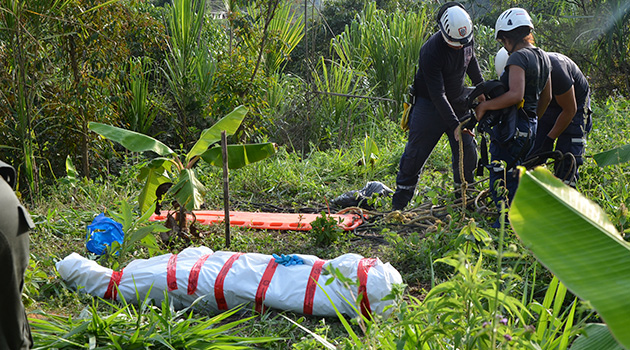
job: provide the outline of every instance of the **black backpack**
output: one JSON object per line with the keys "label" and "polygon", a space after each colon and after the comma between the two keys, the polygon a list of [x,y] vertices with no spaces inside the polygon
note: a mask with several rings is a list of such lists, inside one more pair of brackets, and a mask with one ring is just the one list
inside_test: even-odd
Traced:
{"label": "black backpack", "polygon": [[[507,146],[519,137],[519,131],[517,127],[518,118],[528,118],[527,113],[517,105],[498,110],[487,111],[483,118],[478,122],[477,129],[482,136],[481,145],[481,155],[477,170],[477,176],[483,175],[483,168],[489,167],[486,134],[490,135],[490,139],[496,141],[502,146]],[[468,97],[467,101],[469,106],[473,108],[473,101],[483,93],[488,100],[499,96],[503,94],[508,90],[506,86],[498,80],[490,80],[478,84]],[[530,147],[526,146],[522,148],[519,154],[515,155],[516,161],[508,165],[508,169],[511,169],[519,159],[522,160],[525,156]],[[528,141],[527,145],[532,145]]]}
{"label": "black backpack", "polygon": [[[492,140],[496,140],[502,145],[507,144],[515,139],[518,135],[517,122],[518,118],[527,118],[527,114],[523,109],[516,106],[512,106],[499,110],[487,111],[482,120],[478,122],[477,130],[482,133],[486,133],[490,135]],[[472,101],[483,93],[487,99],[493,99],[503,94],[508,90],[503,83],[497,80],[492,80],[479,83],[468,97],[468,105],[472,107]]]}

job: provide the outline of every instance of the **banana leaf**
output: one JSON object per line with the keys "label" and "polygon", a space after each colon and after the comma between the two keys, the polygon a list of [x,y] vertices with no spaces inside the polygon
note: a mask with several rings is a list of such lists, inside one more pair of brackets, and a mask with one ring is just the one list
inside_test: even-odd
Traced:
{"label": "banana leaf", "polygon": [[602,167],[624,163],[630,161],[630,145],[627,145],[603,152],[593,155],[593,159],[594,159],[598,166]]}
{"label": "banana leaf", "polygon": [[[260,143],[262,144],[227,145],[228,161],[228,169],[237,169],[258,161],[268,158],[276,152],[275,145],[272,143]],[[223,160],[221,148],[220,146],[215,146],[202,154],[201,158],[211,165],[221,167]]]}
{"label": "banana leaf", "polygon": [[603,350],[624,350],[616,341],[610,333],[605,324],[593,323],[594,324],[589,324],[585,327],[584,334],[580,335],[573,343],[569,350],[590,350],[594,349]]}
{"label": "banana leaf", "polygon": [[531,171],[522,171],[521,180],[509,213],[510,222],[515,232],[527,248],[531,250],[538,260],[562,281],[566,287],[583,300],[589,301],[601,317],[619,343],[626,347],[630,347],[630,332],[626,332],[630,324],[630,257],[630,246],[622,238],[601,208],[578,192],[562,183],[546,169],[539,167]]}
{"label": "banana leaf", "polygon": [[221,119],[209,128],[204,130],[198,140],[186,156],[186,161],[187,163],[194,157],[203,153],[211,146],[221,140],[221,132],[225,130],[227,136],[232,135],[237,131],[249,109],[241,105],[233,110],[233,111]]}
{"label": "banana leaf", "polygon": [[69,184],[74,187],[79,180],[79,175],[73,163],[72,159],[69,154],[66,158],[65,166],[66,170],[66,177],[64,178],[60,178],[59,181],[63,183]]}
{"label": "banana leaf", "polygon": [[176,153],[167,146],[158,140],[146,135],[109,125],[95,122],[90,122],[88,126],[91,130],[106,138],[119,143],[132,152],[139,152],[152,151],[161,156],[169,155]]}
{"label": "banana leaf", "polygon": [[156,158],[149,162],[146,166],[141,169],[137,178],[140,183],[144,181],[144,185],[138,197],[138,204],[142,212],[146,212],[151,205],[157,200],[156,189],[163,183],[172,181],[167,175],[167,172],[171,170],[172,164],[168,158]]}
{"label": "banana leaf", "polygon": [[193,170],[191,169],[183,169],[180,173],[177,181],[169,190],[180,204],[188,211],[199,209],[204,202],[203,195],[206,191],[205,187],[197,178]]}

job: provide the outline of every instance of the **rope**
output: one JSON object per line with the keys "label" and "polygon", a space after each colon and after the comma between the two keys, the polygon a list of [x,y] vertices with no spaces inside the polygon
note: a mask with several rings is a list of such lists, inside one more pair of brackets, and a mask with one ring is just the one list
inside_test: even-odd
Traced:
{"label": "rope", "polygon": [[489,214],[498,215],[498,211],[489,209],[487,205],[482,205],[480,204],[481,200],[488,197],[490,193],[490,189],[485,189],[482,191],[480,191],[479,195],[475,198],[474,202],[475,206],[477,212],[485,214]]}
{"label": "rope", "polygon": [[[458,150],[459,155],[458,160],[459,160],[458,164],[461,184],[461,194],[466,193],[467,186],[467,182],[465,178],[464,169],[463,156],[464,158],[463,145],[463,140],[462,125],[466,122],[473,117],[469,117],[463,122],[458,125],[455,131],[456,135],[459,135],[458,140],[459,152]],[[465,218],[465,208],[467,207],[466,202],[466,196],[462,195],[462,220],[466,219]]]}
{"label": "rope", "polygon": [[[356,239],[367,239],[382,243],[386,242],[381,232],[384,227],[396,227],[399,233],[410,231],[425,233],[435,231],[441,226],[447,225],[451,220],[452,209],[459,210],[463,213],[468,204],[473,205],[476,212],[485,215],[497,215],[496,211],[489,210],[488,205],[484,204],[484,200],[489,197],[489,189],[477,190],[474,185],[487,180],[486,178],[468,185],[464,188],[456,189],[437,198],[440,204],[433,204],[435,199],[430,199],[407,211],[398,211],[382,212],[356,207],[348,207],[336,212],[336,214],[354,213],[361,216],[364,222],[352,231]],[[324,204],[316,208],[303,207],[299,208],[284,208],[266,203],[244,202],[235,202],[249,208],[256,207],[265,211],[284,212],[318,213],[326,210]],[[454,201],[449,197],[459,192],[464,194]]]}
{"label": "rope", "polygon": [[[575,157],[572,153],[568,152],[564,154],[563,154],[562,158],[556,161],[559,166],[564,167],[564,165],[563,160],[566,158],[570,158],[569,164],[569,168],[564,178],[562,179],[565,183],[575,177],[575,174],[577,170],[577,162]],[[557,170],[558,166],[554,165]]]}
{"label": "rope", "polygon": [[[400,231],[413,230],[419,232],[430,232],[436,230],[441,225],[447,224],[451,219],[450,213],[455,209],[459,209],[464,219],[469,203],[476,212],[485,215],[497,215],[496,211],[490,210],[488,205],[483,202],[489,197],[489,189],[479,190],[473,186],[488,180],[488,177],[482,179],[469,184],[465,181],[463,172],[463,141],[460,136],[459,143],[459,170],[462,181],[462,186],[442,196],[437,198],[438,205],[434,204],[435,198],[428,200],[406,211],[381,212],[357,207],[349,207],[338,210],[336,214],[354,213],[361,216],[364,222],[352,232],[356,237],[380,241],[384,240],[380,233],[385,226],[398,226]],[[242,202],[246,206],[253,206],[276,212],[300,212],[319,213],[327,208],[323,205],[317,208],[284,208],[264,203]],[[454,194],[459,196],[454,201],[450,197]],[[455,131],[461,133],[461,123]],[[369,232],[375,235],[366,235],[358,232]]]}

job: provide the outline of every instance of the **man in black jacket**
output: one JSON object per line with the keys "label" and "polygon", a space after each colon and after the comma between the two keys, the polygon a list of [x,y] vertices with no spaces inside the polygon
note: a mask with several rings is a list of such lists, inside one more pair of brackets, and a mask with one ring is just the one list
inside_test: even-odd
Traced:
{"label": "man in black jacket", "polygon": [[[431,36],[421,48],[418,69],[414,81],[414,90],[415,102],[410,113],[408,141],[400,161],[396,183],[397,187],[392,200],[392,210],[401,210],[405,208],[413,196],[421,170],[432,151],[444,133],[448,136],[452,154],[452,166],[455,185],[458,186],[464,180],[470,183],[474,181],[474,171],[477,161],[476,145],[472,133],[466,129],[461,133],[456,132],[460,120],[467,111],[465,95],[465,78],[467,74],[475,85],[483,81],[479,66],[473,50],[473,25],[470,17],[461,4],[453,1],[443,5],[438,12],[437,19],[440,30]],[[460,179],[459,164],[459,151],[458,142],[461,137],[463,144],[463,161],[464,179]]]}
{"label": "man in black jacket", "polygon": [[21,297],[24,281],[24,274],[29,262],[29,240],[28,233],[34,226],[32,221],[26,209],[22,207],[13,190],[16,179],[15,169],[0,160],[0,278],[2,282],[0,289],[0,349],[15,350],[30,349],[33,343],[30,329]]}

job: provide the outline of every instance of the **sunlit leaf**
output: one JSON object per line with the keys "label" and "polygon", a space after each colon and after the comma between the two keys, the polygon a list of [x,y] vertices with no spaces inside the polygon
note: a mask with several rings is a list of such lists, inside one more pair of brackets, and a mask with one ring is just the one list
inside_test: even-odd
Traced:
{"label": "sunlit leaf", "polygon": [[[289,58],[291,53],[297,46],[304,36],[304,24],[303,17],[298,10],[296,12],[290,2],[280,2],[271,21],[266,21],[263,12],[264,8],[259,6],[252,2],[247,7],[247,13],[253,18],[259,19],[253,23],[254,29],[261,32],[265,29],[274,34],[266,44],[267,49],[263,51],[265,68],[265,72],[271,73],[281,71],[283,66]],[[257,51],[260,46],[260,40],[252,36],[245,36],[243,41],[247,48],[253,51]]]}
{"label": "sunlit leaf", "polygon": [[177,201],[189,211],[200,208],[204,201],[203,198],[203,193],[206,191],[205,188],[197,178],[193,170],[189,169],[182,170],[176,183],[170,188],[169,192],[173,194]]}
{"label": "sunlit leaf", "polygon": [[159,252],[160,248],[159,246],[155,235],[148,235],[141,239],[141,242],[142,246],[148,249],[151,256],[152,256],[158,252]]}
{"label": "sunlit leaf", "polygon": [[99,4],[83,12],[82,15],[90,12],[95,11],[102,7],[108,6],[109,5],[121,1],[119,0],[111,0],[104,3]]}
{"label": "sunlit leaf", "polygon": [[630,334],[627,330],[630,324],[630,246],[622,238],[601,208],[578,192],[562,183],[547,170],[541,167],[524,172],[509,213],[510,222],[525,246],[531,250],[538,260],[560,279],[569,290],[582,299],[589,301],[605,322],[617,340],[626,347],[630,347]]}
{"label": "sunlit leaf", "polygon": [[310,335],[326,348],[333,350],[337,348],[329,342],[323,337],[305,327],[289,318],[284,315],[280,314],[280,316],[281,316],[290,322]]}
{"label": "sunlit leaf", "polygon": [[152,226],[162,226],[160,225],[152,225],[150,226],[146,226],[139,228],[131,233],[127,239],[127,244],[131,245],[132,244],[143,239],[148,235],[154,232],[154,227]]}
{"label": "sunlit leaf", "polygon": [[[231,145],[227,145],[228,160],[228,167],[231,169],[237,169],[258,161],[268,158],[276,152],[275,145],[272,143],[263,143],[259,144]],[[201,156],[203,160],[212,165],[222,167],[223,158],[221,148],[220,146],[215,146],[202,154]]]}
{"label": "sunlit leaf", "polygon": [[143,134],[109,125],[95,122],[90,122],[88,128],[106,138],[119,143],[132,152],[139,152],[152,151],[162,156],[163,156],[175,153],[170,148],[158,140]]}
{"label": "sunlit leaf", "polygon": [[186,162],[188,162],[194,157],[203,153],[211,146],[221,140],[221,132],[225,130],[227,136],[232,135],[237,131],[249,109],[243,106],[239,106],[216,123],[211,127],[203,131],[199,139],[186,156]]}
{"label": "sunlit leaf", "polygon": [[76,181],[78,178],[78,173],[75,166],[74,165],[70,156],[69,154],[66,159],[66,164],[65,162],[66,167],[66,171],[68,179],[72,181]]}
{"label": "sunlit leaf", "polygon": [[166,176],[166,171],[170,169],[172,164],[167,158],[156,158],[140,170],[140,174],[138,176],[138,181],[144,181],[144,185],[138,197],[138,204],[142,213],[146,212],[151,205],[157,200],[156,190],[161,184],[172,181]]}

